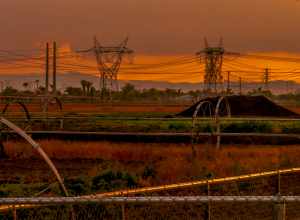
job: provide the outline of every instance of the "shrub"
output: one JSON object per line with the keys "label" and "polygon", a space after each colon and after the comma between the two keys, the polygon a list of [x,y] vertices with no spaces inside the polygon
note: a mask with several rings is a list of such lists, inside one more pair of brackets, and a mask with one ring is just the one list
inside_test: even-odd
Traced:
{"label": "shrub", "polygon": [[300,125],[295,123],[292,124],[288,126],[289,125],[283,125],[282,128],[282,132],[285,133],[300,133]]}
{"label": "shrub", "polygon": [[252,189],[252,187],[251,183],[247,182],[240,182],[238,185],[240,190],[242,190],[243,191]]}
{"label": "shrub", "polygon": [[67,179],[65,180],[65,184],[67,188],[70,193],[76,195],[80,194],[84,194],[88,193],[89,189],[87,182],[82,178],[77,178],[75,179]]}
{"label": "shrub", "polygon": [[189,126],[185,123],[181,122],[173,122],[171,123],[170,123],[168,127],[170,129],[168,130],[179,131],[184,131],[189,130]]}
{"label": "shrub", "polygon": [[214,131],[213,127],[209,124],[196,124],[195,129],[197,132],[208,132],[210,133]]}
{"label": "shrub", "polygon": [[221,131],[228,132],[238,133],[241,132],[260,132],[267,133],[272,131],[272,126],[270,123],[266,123],[248,122],[241,122],[243,123],[239,123],[223,124],[221,126]]}
{"label": "shrub", "polygon": [[143,173],[142,174],[142,178],[145,179],[150,178],[148,177],[154,178],[155,178],[155,177],[157,173],[155,169],[152,165],[149,166],[148,164],[144,169]]}
{"label": "shrub", "polygon": [[1,190],[0,191],[0,197],[8,197],[9,196],[9,192]]}
{"label": "shrub", "polygon": [[137,182],[136,178],[127,172],[119,172],[121,171],[116,172],[109,170],[108,170],[92,179],[92,190],[103,190],[105,191],[112,190],[120,188],[137,186]]}

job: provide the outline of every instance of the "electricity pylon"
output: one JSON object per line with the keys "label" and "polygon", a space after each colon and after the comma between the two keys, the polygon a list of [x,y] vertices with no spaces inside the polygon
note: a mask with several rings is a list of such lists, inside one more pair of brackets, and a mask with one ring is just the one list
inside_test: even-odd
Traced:
{"label": "electricity pylon", "polygon": [[223,83],[222,68],[223,60],[223,56],[225,52],[225,51],[223,47],[222,37],[220,40],[219,46],[217,47],[210,47],[205,37],[204,41],[205,47],[202,51],[197,52],[197,56],[200,56],[200,58],[204,57],[205,67],[204,83],[205,89],[208,92],[213,92],[217,93],[217,85]]}
{"label": "electricity pylon", "polygon": [[96,37],[94,37],[94,45],[91,49],[80,52],[89,52],[91,51],[95,53],[97,64],[98,70],[100,74],[100,81],[99,86],[101,93],[102,98],[104,98],[104,94],[107,93],[111,94],[111,91],[119,91],[118,78],[118,74],[124,55],[129,55],[134,53],[134,51],[128,48],[127,49],[128,38],[127,38],[117,46],[111,47],[105,47],[100,44]]}
{"label": "electricity pylon", "polygon": [[269,72],[269,68],[266,68],[264,73],[263,76],[263,80],[264,88],[265,90],[269,90],[269,76],[270,76]]}

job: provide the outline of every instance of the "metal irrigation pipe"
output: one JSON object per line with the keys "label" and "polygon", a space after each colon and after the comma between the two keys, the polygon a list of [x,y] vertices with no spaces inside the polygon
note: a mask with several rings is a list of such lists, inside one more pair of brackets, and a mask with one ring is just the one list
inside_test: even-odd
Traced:
{"label": "metal irrigation pipe", "polygon": [[[197,118],[199,110],[203,107],[204,104],[207,104],[208,106],[210,119],[212,116],[212,103],[209,101],[203,101],[199,103],[196,108],[193,114],[192,121],[192,135],[191,133],[192,139],[192,144],[191,142],[192,150],[192,154],[195,159],[197,153],[194,145],[195,128],[196,126]],[[203,112],[205,116],[205,111],[206,109]]]}
{"label": "metal irrigation pipe", "polygon": [[[91,196],[101,197],[105,196],[109,197],[116,196],[120,196],[131,195],[150,192],[157,192],[161,191],[178,189],[183,188],[193,187],[197,186],[201,186],[209,184],[219,184],[228,182],[241,181],[262,177],[273,176],[278,175],[278,173],[282,175],[283,174],[296,173],[300,172],[300,168],[290,168],[292,169],[287,169],[272,171],[261,172],[259,173],[246,174],[238,176],[234,176],[221,178],[209,179],[194,181],[188,182],[178,183],[167,185],[156,186],[148,187],[133,189],[122,190],[110,192],[96,194],[87,196]],[[84,197],[86,196],[82,196],[80,197]]]}
{"label": "metal irrigation pipe", "polygon": [[[151,192],[156,192],[191,187],[206,185],[217,184],[236,181],[241,181],[256,178],[269,176],[278,175],[278,173],[282,174],[286,174],[300,172],[300,168],[290,168],[292,169],[287,169],[274,171],[270,171],[258,173],[249,174],[237,176],[228,177],[202,180],[196,181],[179,183],[175,184],[157,186],[140,188],[136,189],[122,190],[104,193],[87,195],[76,197],[81,199],[81,202],[86,201],[98,201],[97,199],[116,197],[129,198],[131,197],[122,197],[137,194]],[[4,204],[0,207],[0,211],[6,211],[14,206],[18,209],[27,208],[32,208],[38,206],[31,203],[28,204],[21,199],[17,199],[18,204],[13,203],[13,198],[6,198],[9,200],[5,200],[10,204],[4,203],[0,200],[0,204]],[[56,197],[51,197],[53,201]],[[44,198],[43,196],[39,198]],[[209,197],[212,198],[214,197]],[[29,199],[31,198],[26,198]]]}
{"label": "metal irrigation pipe", "polygon": [[225,102],[228,117],[230,118],[231,116],[231,111],[229,103],[227,98],[225,97],[227,96],[223,96],[221,97],[220,97],[217,103],[215,111],[215,119],[216,129],[217,139],[216,148],[218,149],[220,148],[221,136],[219,135],[220,133],[221,128],[220,127],[220,117],[219,113],[221,104],[224,100]]}
{"label": "metal irrigation pipe", "polygon": [[218,202],[225,203],[223,202],[234,203],[248,203],[252,202],[256,203],[259,202],[263,203],[284,202],[300,202],[300,196],[150,196],[128,197],[95,197],[91,196],[82,198],[84,197],[76,197],[30,197],[8,198],[0,198],[0,204],[13,205],[59,205],[93,203],[120,203],[125,204],[136,203],[140,204],[159,203],[201,203]]}
{"label": "metal irrigation pipe", "polygon": [[48,165],[56,177],[66,197],[67,196],[69,195],[66,188],[64,184],[64,182],[55,166],[52,162],[48,156],[40,146],[37,142],[36,142],[20,128],[11,122],[6,119],[2,117],[0,118],[0,122],[4,124],[10,128],[22,137],[38,152]]}

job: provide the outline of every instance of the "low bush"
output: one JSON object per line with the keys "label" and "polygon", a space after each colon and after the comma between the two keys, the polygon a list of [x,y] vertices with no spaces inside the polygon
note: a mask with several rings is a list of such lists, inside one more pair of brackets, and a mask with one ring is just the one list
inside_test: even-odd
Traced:
{"label": "low bush", "polygon": [[137,186],[137,181],[136,177],[133,176],[127,172],[123,172],[119,171],[116,172],[111,170],[108,170],[97,176],[95,176],[92,180],[92,190],[97,191],[102,190],[107,191],[116,189],[121,188],[131,188]]}
{"label": "low bush", "polygon": [[65,179],[65,183],[66,187],[71,194],[74,195],[87,194],[89,191],[89,184],[83,178],[77,177],[79,178],[71,179]]}
{"label": "low bush", "polygon": [[238,133],[243,132],[252,132],[263,133],[267,133],[272,132],[272,126],[270,123],[254,122],[241,122],[243,123],[239,123],[223,124],[221,126],[221,131],[226,132]]}
{"label": "low bush", "polygon": [[208,124],[196,124],[195,129],[196,132],[208,132],[210,133],[214,131],[214,129],[212,125]]}
{"label": "low bush", "polygon": [[173,122],[169,124],[168,129],[172,131],[186,131],[190,130],[189,126],[187,124],[183,122]]}
{"label": "low bush", "polygon": [[300,133],[300,124],[298,123],[292,123],[294,124],[287,125],[283,125],[282,128],[282,132],[285,133],[296,133],[294,134]]}
{"label": "low bush", "polygon": [[142,174],[142,178],[144,179],[151,178],[155,178],[156,174],[157,176],[157,171],[155,169],[153,165],[147,165],[144,169],[144,170]]}

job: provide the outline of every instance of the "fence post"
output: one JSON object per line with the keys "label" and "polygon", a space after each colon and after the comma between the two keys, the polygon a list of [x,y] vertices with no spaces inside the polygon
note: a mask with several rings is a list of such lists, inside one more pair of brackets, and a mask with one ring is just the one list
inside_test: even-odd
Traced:
{"label": "fence post", "polygon": [[277,203],[276,201],[274,205],[273,216],[273,220],[286,220],[286,206],[285,202],[281,201],[277,201]]}
{"label": "fence post", "polygon": [[64,126],[64,119],[60,119],[60,129],[63,130]]}
{"label": "fence post", "polygon": [[15,206],[13,206],[13,220],[17,220],[17,211]]}
{"label": "fence post", "polygon": [[[210,220],[211,218],[211,205],[209,201],[206,205],[205,215],[204,216],[204,220]],[[208,181],[207,182],[207,196],[210,196],[210,185]]]}
{"label": "fence post", "polygon": [[216,148],[219,149],[220,149],[221,136],[220,135],[221,130],[220,125],[221,127],[220,123],[220,119],[218,114],[217,113],[215,117],[216,132],[216,137],[217,139],[216,142],[217,140],[216,144]]}
{"label": "fence post", "polygon": [[122,220],[127,220],[127,213],[126,204],[124,203],[122,203]]}
{"label": "fence post", "polygon": [[281,175],[279,170],[278,168],[277,175],[277,187],[276,192],[277,190],[278,201],[275,202],[273,210],[273,219],[276,220],[286,220],[286,206],[285,202],[280,200],[281,190]]}
{"label": "fence post", "polygon": [[277,194],[280,195],[281,195],[281,175],[279,169],[277,172]]}

